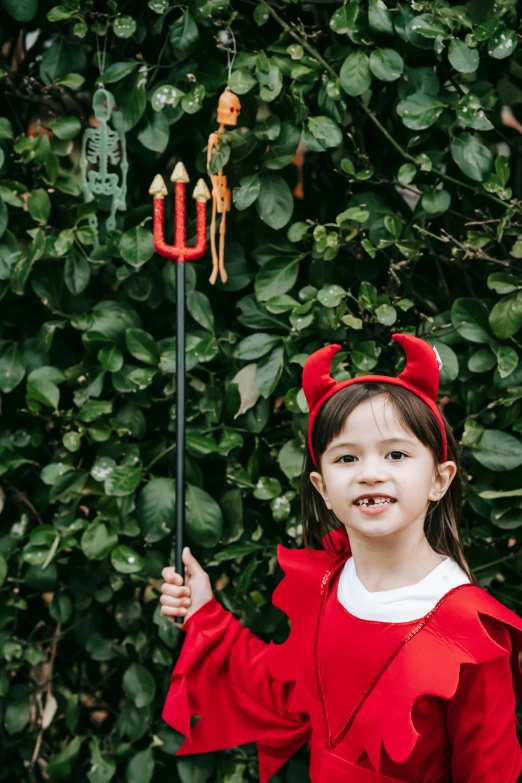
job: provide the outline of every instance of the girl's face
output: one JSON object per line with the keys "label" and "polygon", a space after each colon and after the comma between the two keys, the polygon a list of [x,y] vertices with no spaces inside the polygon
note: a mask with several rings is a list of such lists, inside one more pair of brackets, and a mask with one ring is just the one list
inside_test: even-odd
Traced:
{"label": "girl's face", "polygon": [[[357,406],[347,419],[342,430],[327,447],[321,458],[321,472],[311,472],[310,478],[316,490],[320,492],[327,506],[345,526],[349,535],[375,538],[394,534],[411,527],[421,533],[430,500],[439,501],[448,488],[457,470],[455,463],[449,460],[436,468],[430,450],[401,425],[393,407],[385,395],[380,395]],[[370,495],[377,499],[389,495],[388,502],[381,504],[358,505],[355,501],[361,496]]]}

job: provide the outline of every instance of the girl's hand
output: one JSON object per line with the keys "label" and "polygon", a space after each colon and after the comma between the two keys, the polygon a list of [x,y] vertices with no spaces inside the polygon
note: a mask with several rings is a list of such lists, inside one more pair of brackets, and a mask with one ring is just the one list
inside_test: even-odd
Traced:
{"label": "girl's hand", "polygon": [[177,572],[173,566],[164,568],[162,574],[165,581],[161,588],[162,594],[160,598],[161,605],[161,613],[167,616],[182,616],[186,620],[213,597],[210,579],[207,573],[191,553],[189,548],[185,547],[182,554],[182,559],[186,569],[186,585],[183,584],[183,577]]}

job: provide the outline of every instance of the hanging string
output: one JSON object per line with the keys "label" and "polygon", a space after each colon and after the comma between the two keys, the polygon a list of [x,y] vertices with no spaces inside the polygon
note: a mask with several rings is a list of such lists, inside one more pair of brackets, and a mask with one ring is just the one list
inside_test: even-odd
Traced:
{"label": "hanging string", "polygon": [[228,81],[230,81],[233,65],[237,52],[236,40],[232,28],[229,28],[228,32],[231,38],[232,44],[232,55],[231,52],[230,47],[227,47],[227,59],[228,77]]}
{"label": "hanging string", "polygon": [[100,53],[99,40],[98,33],[95,33],[96,39],[96,44],[98,59],[98,66],[100,74],[99,84],[103,87],[102,77],[105,69],[107,50],[108,26],[104,37],[104,41],[103,54]]}
{"label": "hanging string", "polygon": [[234,62],[237,52],[236,40],[232,28],[227,28],[229,29],[219,31],[217,38],[225,49],[227,54],[227,60],[228,82],[230,79]]}

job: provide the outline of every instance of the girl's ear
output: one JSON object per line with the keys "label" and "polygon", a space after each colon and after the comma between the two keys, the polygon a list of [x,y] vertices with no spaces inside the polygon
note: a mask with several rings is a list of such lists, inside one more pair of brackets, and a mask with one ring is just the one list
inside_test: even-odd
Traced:
{"label": "girl's ear", "polygon": [[310,480],[312,484],[317,491],[322,497],[325,503],[327,508],[331,510],[331,505],[328,499],[326,488],[322,475],[318,472],[315,471],[310,473]]}
{"label": "girl's ear", "polygon": [[429,500],[440,500],[447,491],[457,472],[457,464],[453,461],[447,461],[438,466],[436,475],[433,482],[429,497]]}

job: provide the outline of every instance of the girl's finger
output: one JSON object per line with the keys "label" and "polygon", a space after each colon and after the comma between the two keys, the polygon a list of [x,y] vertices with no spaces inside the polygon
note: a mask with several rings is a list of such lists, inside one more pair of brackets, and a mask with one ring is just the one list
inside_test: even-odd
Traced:
{"label": "girl's finger", "polygon": [[161,592],[166,595],[170,595],[176,597],[187,596],[189,593],[186,592],[187,588],[177,585],[167,583],[163,583],[161,587]]}
{"label": "girl's finger", "polygon": [[166,582],[176,584],[183,584],[183,579],[181,575],[177,573],[174,567],[170,566],[163,569],[162,574],[163,577]]}
{"label": "girl's finger", "polygon": [[190,598],[180,598],[167,595],[161,595],[160,598],[160,603],[164,605],[173,606],[190,606]]}
{"label": "girl's finger", "polygon": [[186,613],[187,609],[183,607],[177,607],[161,606],[161,613],[166,616],[170,616],[183,615]]}

